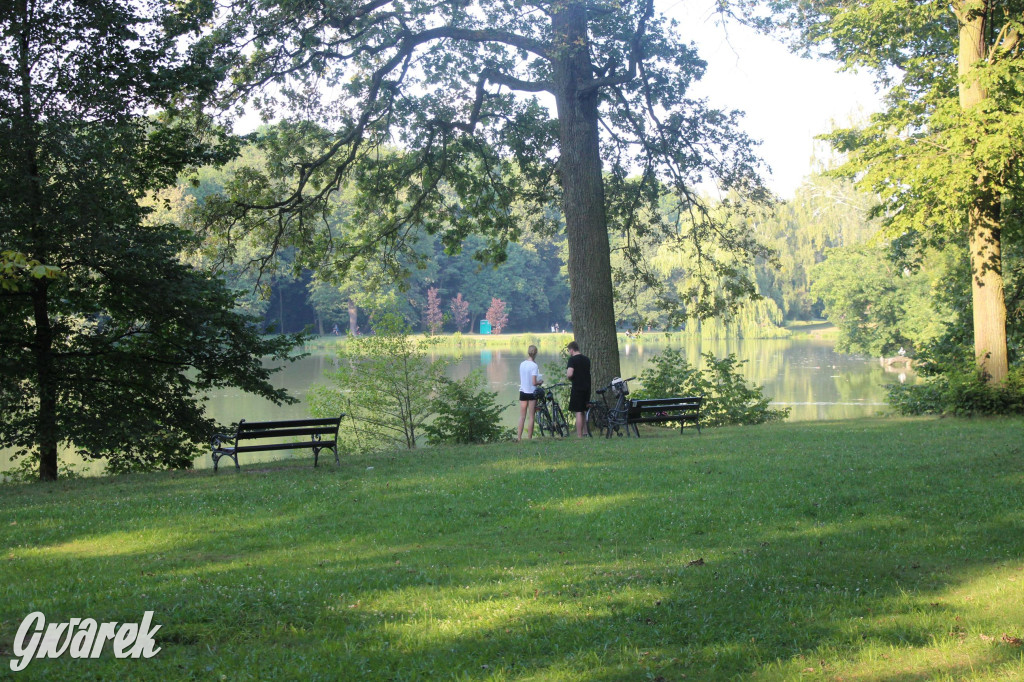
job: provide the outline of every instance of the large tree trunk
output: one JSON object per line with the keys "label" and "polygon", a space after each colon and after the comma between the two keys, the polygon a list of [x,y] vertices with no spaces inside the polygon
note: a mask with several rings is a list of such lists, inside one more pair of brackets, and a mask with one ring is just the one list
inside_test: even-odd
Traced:
{"label": "large tree trunk", "polygon": [[[29,256],[44,264],[50,263],[46,246],[48,236],[42,220],[42,193],[38,160],[37,113],[33,107],[30,40],[29,32],[30,10],[27,2],[23,0],[16,6],[16,15],[20,24],[17,28],[20,88],[18,92],[20,115],[13,121],[16,132],[15,137],[21,148],[17,155],[19,167],[16,171],[23,177],[27,212],[34,244]],[[31,297],[35,324],[35,337],[33,343],[37,385],[38,411],[36,417],[36,442],[38,446],[39,474],[41,480],[56,480],[59,440],[57,413],[57,375],[53,350],[53,335],[49,306],[49,283],[45,280],[38,280],[32,283]]]}
{"label": "large tree trunk", "polygon": [[358,314],[358,309],[354,300],[350,298],[348,302],[349,332],[352,337],[356,336],[358,331],[358,326],[357,322]]}
{"label": "large tree trunk", "polygon": [[[979,169],[977,184],[977,196],[972,203],[968,217],[968,231],[972,277],[972,303],[976,364],[992,383],[999,383],[1005,378],[1008,370],[1006,333],[1006,312],[1001,257],[1000,198],[993,188],[994,180],[984,169]],[[955,10],[960,24],[958,66],[960,76],[959,97],[961,108],[967,111],[977,106],[987,98],[987,93],[977,80],[963,80],[987,55],[986,32],[986,13],[974,11],[978,7],[971,3],[959,3]]]}
{"label": "large tree trunk", "polygon": [[1006,311],[1001,260],[1000,202],[998,198],[987,193],[973,203],[969,216],[969,240],[972,277],[972,306],[976,363],[978,367],[992,384],[1004,381],[1008,371],[1006,327]]}
{"label": "large tree trunk", "polygon": [[58,473],[58,444],[59,440],[57,418],[57,380],[53,352],[53,337],[48,308],[47,283],[43,281],[36,281],[33,286],[32,298],[36,331],[34,349],[39,403],[36,424],[36,439],[39,449],[39,475],[41,480],[56,480]]}
{"label": "large tree trunk", "polygon": [[570,289],[570,308],[575,339],[592,362],[594,387],[605,385],[621,372],[615,327],[613,294],[598,127],[598,91],[583,92],[582,86],[594,77],[588,47],[586,10],[582,4],[571,4],[551,19],[555,34],[563,38],[567,47],[555,61],[553,73],[560,132],[560,172],[568,249],[568,270]]}

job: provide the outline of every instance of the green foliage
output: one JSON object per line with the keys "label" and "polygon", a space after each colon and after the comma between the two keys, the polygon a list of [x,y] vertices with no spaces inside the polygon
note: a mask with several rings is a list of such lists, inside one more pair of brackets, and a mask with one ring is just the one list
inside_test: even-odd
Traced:
{"label": "green foliage", "polygon": [[824,315],[838,328],[837,351],[875,356],[893,356],[901,347],[913,356],[915,346],[935,337],[939,326],[926,314],[932,310],[930,275],[922,271],[913,272],[890,259],[887,249],[866,245],[830,249],[827,259],[815,267],[811,274],[812,292],[821,298],[825,306]]}
{"label": "green foliage", "polygon": [[4,250],[0,255],[0,289],[11,291],[18,291],[24,284],[24,280],[28,278],[54,278],[61,274],[58,267],[43,265],[36,260],[27,258],[24,254],[8,250]]}
{"label": "green foliage", "polygon": [[509,429],[501,428],[503,410],[508,406],[497,404],[497,393],[486,390],[486,382],[479,370],[460,380],[443,379],[431,405],[431,409],[435,416],[432,422],[426,424],[423,429],[427,435],[427,442],[432,445],[488,443],[511,440],[513,435]]}
{"label": "green foliage", "polygon": [[[125,3],[112,1],[43,0],[5,6],[0,47],[0,248],[4,285],[0,302],[0,444],[38,466],[41,479],[57,478],[59,447],[72,447],[85,458],[105,460],[110,471],[189,466],[216,428],[204,409],[204,393],[230,385],[280,403],[287,395],[272,386],[262,356],[282,360],[298,342],[297,338],[262,339],[250,319],[235,312],[237,299],[219,280],[183,261],[181,255],[197,247],[194,235],[172,224],[152,196],[189,168],[222,161],[237,150],[201,111],[212,85],[204,55],[182,49],[209,20],[212,7],[199,3]],[[22,275],[11,288],[9,268]]]}
{"label": "green foliage", "polygon": [[[691,91],[706,65],[651,0],[626,0],[592,11],[583,1],[543,2],[528,11],[502,0],[480,0],[456,5],[442,0],[373,4],[351,12],[328,3],[298,4],[276,0],[245,0],[211,32],[208,47],[224,59],[226,97],[256,102],[272,118],[283,110],[299,112],[273,131],[255,138],[271,163],[239,173],[224,195],[204,203],[204,222],[222,237],[254,234],[269,260],[278,248],[296,247],[299,267],[330,268],[339,277],[352,270],[365,281],[400,282],[413,268],[430,265],[418,243],[423,233],[434,237],[447,254],[457,254],[471,236],[479,238],[478,260],[503,264],[525,234],[564,234],[573,256],[569,275],[577,334],[594,340],[596,364],[617,365],[611,334],[615,318],[611,267],[605,254],[609,232],[621,237],[622,279],[656,287],[659,281],[634,246],[642,239],[664,240],[686,249],[695,263],[684,291],[696,295],[688,310],[704,317],[753,293],[748,262],[769,255],[742,223],[711,209],[694,187],[714,183],[724,191],[763,204],[769,200],[752,140],[740,130],[740,113],[713,109]],[[561,316],[563,305],[544,310],[525,301],[543,289],[530,282],[513,297],[492,290],[483,298],[463,287],[474,306],[499,297],[528,318]],[[538,93],[554,97],[558,111],[544,105]],[[660,211],[663,199],[672,205],[670,217]],[[348,191],[352,199],[339,207],[339,195]]]}
{"label": "green foliage", "polygon": [[[0,475],[0,483],[22,484],[35,482],[39,480],[39,467],[37,459],[33,457],[21,457],[17,459],[14,467]],[[81,478],[82,474],[79,468],[72,463],[62,460],[58,464],[58,473],[57,478],[63,480]],[[108,469],[108,473],[123,473],[125,472],[112,471]]]}
{"label": "green foliage", "polygon": [[774,300],[787,320],[808,320],[822,317],[822,306],[819,297],[811,293],[811,271],[824,260],[829,249],[856,245],[868,240],[878,229],[877,221],[870,220],[868,216],[875,202],[872,196],[858,191],[845,179],[829,177],[819,172],[805,179],[791,200],[749,222],[750,229],[756,231],[764,242],[772,246],[778,254],[778,262],[759,262],[756,267],[759,293]]}
{"label": "green foliage", "polygon": [[762,394],[763,388],[749,386],[740,371],[745,361],[739,361],[734,353],[718,360],[711,352],[702,354],[704,367],[699,369],[690,365],[680,349],[668,348],[661,355],[651,358],[650,365],[641,372],[638,382],[643,386],[631,394],[637,398],[655,398],[685,396],[704,396],[701,412],[701,423],[708,426],[751,425],[784,420],[789,416],[789,409],[773,409],[768,407],[770,399]]}
{"label": "green foliage", "polygon": [[845,161],[834,173],[856,179],[859,187],[879,198],[873,214],[881,219],[884,235],[913,252],[952,245],[971,258],[972,306],[980,312],[973,330],[976,361],[987,367],[990,359],[995,379],[1006,371],[1007,339],[1002,319],[1005,308],[1003,270],[1013,269],[1001,262],[1000,251],[1020,233],[1020,213],[1010,209],[1024,190],[1019,160],[1024,152],[1024,53],[1021,49],[1024,9],[1022,0],[957,0],[947,3],[908,3],[901,0],[874,0],[870,2],[805,2],[801,0],[726,0],[721,6],[738,6],[755,25],[781,33],[797,51],[828,56],[848,69],[866,68],[875,73],[878,82],[887,87],[884,108],[863,124],[835,130],[827,137]]}
{"label": "green foliage", "polygon": [[338,350],[339,364],[337,371],[325,373],[331,384],[318,384],[311,389],[309,399],[311,412],[318,417],[336,416],[343,413],[354,421],[353,431],[345,436],[349,448],[361,451],[382,449],[397,446],[414,449],[420,432],[433,414],[434,393],[444,382],[444,371],[449,361],[443,359],[431,360],[427,353],[436,341],[432,338],[416,339],[410,337],[408,326],[395,312],[387,312],[377,318],[374,335],[349,338]]}
{"label": "green foliage", "polygon": [[887,387],[888,394],[887,401],[898,414],[909,415],[925,415],[930,414],[964,416],[991,415],[1024,415],[1024,366],[1011,367],[1005,380],[998,384],[992,384],[973,366],[961,366],[956,370],[948,370],[934,376],[924,383],[912,385],[894,384]]}

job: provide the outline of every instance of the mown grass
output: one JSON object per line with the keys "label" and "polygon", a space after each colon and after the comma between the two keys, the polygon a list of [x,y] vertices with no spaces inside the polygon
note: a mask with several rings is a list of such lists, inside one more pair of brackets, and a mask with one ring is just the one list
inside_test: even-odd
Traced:
{"label": "mown grass", "polygon": [[160,654],[148,660],[86,659],[37,660],[16,677],[27,679],[622,680],[816,679],[820,680],[1021,679],[1024,673],[1024,420],[874,420],[704,430],[703,435],[664,432],[640,440],[568,441],[434,449],[391,456],[356,456],[315,470],[304,460],[225,471],[137,475],[1,488],[0,659],[10,658],[15,630],[26,615],[39,609],[51,621],[86,618],[138,622],[145,610],[154,610]]}

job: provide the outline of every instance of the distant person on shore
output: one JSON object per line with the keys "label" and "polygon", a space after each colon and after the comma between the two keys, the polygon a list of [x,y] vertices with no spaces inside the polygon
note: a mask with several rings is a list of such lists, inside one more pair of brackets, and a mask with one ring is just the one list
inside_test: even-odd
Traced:
{"label": "distant person on shore", "polygon": [[567,345],[569,355],[566,374],[571,383],[569,410],[575,413],[576,421],[576,433],[579,438],[584,436],[585,413],[591,394],[591,364],[589,358],[582,354],[578,342],[572,341]]}
{"label": "distant person on shore", "polygon": [[532,439],[535,424],[536,390],[543,382],[538,366],[535,361],[538,350],[535,345],[530,345],[528,349],[528,359],[523,361],[520,365],[520,414],[519,418],[517,442],[521,442],[525,425],[528,418],[527,438]]}

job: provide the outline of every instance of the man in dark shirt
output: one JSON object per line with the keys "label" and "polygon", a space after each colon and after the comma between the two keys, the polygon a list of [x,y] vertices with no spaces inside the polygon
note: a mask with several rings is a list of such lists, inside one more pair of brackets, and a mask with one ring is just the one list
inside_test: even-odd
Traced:
{"label": "man in dark shirt", "polygon": [[589,359],[581,353],[578,343],[572,340],[567,346],[569,354],[566,375],[571,382],[569,410],[575,413],[576,421],[576,432],[578,437],[582,438],[584,434],[585,413],[591,394],[591,364]]}

